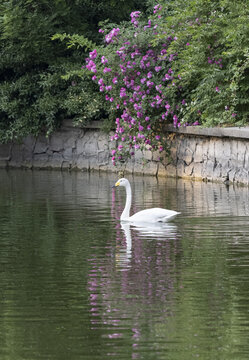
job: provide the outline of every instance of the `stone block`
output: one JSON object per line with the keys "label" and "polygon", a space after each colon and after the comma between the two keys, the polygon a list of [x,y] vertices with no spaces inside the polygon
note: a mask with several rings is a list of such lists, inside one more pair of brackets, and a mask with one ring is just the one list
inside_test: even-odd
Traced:
{"label": "stone block", "polygon": [[184,157],[186,146],[186,140],[183,138],[181,138],[181,141],[178,137],[177,155],[178,159],[182,160]]}
{"label": "stone block", "polygon": [[28,135],[30,136],[25,137],[23,141],[24,148],[25,148],[33,152],[34,150],[34,149],[36,142],[36,138],[34,136]]}
{"label": "stone block", "polygon": [[161,177],[165,176],[163,177],[167,176],[167,171],[165,166],[160,162],[158,164],[158,171],[157,175]]}
{"label": "stone block", "polygon": [[94,156],[94,157],[96,156],[96,152],[98,147],[97,146],[97,141],[96,137],[92,136],[91,136],[87,142],[85,143],[85,147],[84,154],[88,156]]}
{"label": "stone block", "polygon": [[249,171],[246,170],[241,168],[241,169],[238,170],[234,175],[234,182],[239,183],[247,184],[248,186],[249,178]]}
{"label": "stone block", "polygon": [[199,142],[196,146],[195,153],[194,151],[193,157],[193,161],[196,163],[202,163],[204,160],[203,153],[202,144],[200,143]]}
{"label": "stone block", "polygon": [[209,139],[205,140],[207,139],[203,140],[202,138],[202,150],[201,148],[202,154],[202,158],[203,160],[208,159],[209,143]]}
{"label": "stone block", "polygon": [[86,144],[87,138],[85,137],[81,137],[77,139],[76,144],[76,155],[80,155],[85,153]]}
{"label": "stone block", "polygon": [[175,165],[174,165],[171,164],[167,165],[165,169],[166,171],[166,175],[170,177],[176,177],[177,175],[177,170]]}
{"label": "stone block", "polygon": [[0,144],[0,160],[9,160],[11,156],[11,152],[12,144],[10,143],[6,143],[8,144]]}
{"label": "stone block", "polygon": [[[213,174],[213,176],[214,180],[218,180],[221,176],[222,170],[222,165],[219,163],[214,163]],[[223,170],[223,177],[226,178],[227,176],[227,171]]]}
{"label": "stone block", "polygon": [[36,168],[46,168],[50,167],[50,163],[49,160],[50,158],[48,154],[46,153],[43,153],[39,154],[34,154],[33,159],[33,167]]}
{"label": "stone block", "polygon": [[74,148],[68,147],[67,148],[66,147],[62,153],[63,158],[67,161],[72,162],[73,160],[73,149]]}
{"label": "stone block", "polygon": [[98,165],[107,165],[109,161],[109,151],[105,150],[98,150],[97,153],[97,161]]}
{"label": "stone block", "polygon": [[149,175],[153,175],[156,176],[158,171],[158,163],[156,162],[149,162],[144,165],[142,165],[134,167],[134,173],[140,173]]}
{"label": "stone block", "polygon": [[156,152],[152,154],[153,153],[149,150],[143,150],[143,158],[149,161],[151,161],[153,159],[154,161],[158,161],[154,159],[157,158],[158,152]]}
{"label": "stone block", "polygon": [[23,151],[24,147],[23,144],[13,144],[12,148],[11,157],[11,161],[10,159],[11,166],[18,166],[18,163],[20,167],[22,165],[23,157]]}
{"label": "stone block", "polygon": [[203,163],[197,162],[193,162],[192,165],[193,165],[193,169],[192,174],[193,178],[198,179],[202,179],[203,177]]}
{"label": "stone block", "polygon": [[[222,155],[223,159],[227,161],[229,161],[231,158],[231,145],[230,141],[224,140],[223,141],[223,146]],[[218,152],[217,152],[216,156],[220,158],[221,156]]]}
{"label": "stone block", "polygon": [[226,161],[226,160],[218,165],[220,165],[220,171],[219,175],[217,172],[216,177],[216,179],[219,180],[219,176],[223,181],[225,180],[229,180],[229,174],[231,170],[230,161]]}
{"label": "stone block", "polygon": [[108,134],[106,134],[100,133],[97,140],[97,150],[104,151],[108,149],[109,149],[109,138]]}
{"label": "stone block", "polygon": [[79,157],[78,157],[75,163],[75,167],[82,170],[89,170],[90,168],[90,163],[88,158],[85,158],[81,156]]}
{"label": "stone block", "polygon": [[209,179],[213,177],[214,163],[213,161],[209,160],[208,160],[203,163],[202,174],[203,178]]}
{"label": "stone block", "polygon": [[177,166],[176,173],[178,177],[183,177],[185,173],[185,165],[183,160],[179,160],[177,163]]}
{"label": "stone block", "polygon": [[61,169],[63,161],[64,161],[63,157],[61,153],[54,152],[50,160],[51,167],[57,169]]}
{"label": "stone block", "polygon": [[235,167],[238,161],[238,141],[233,139],[231,139],[230,142],[231,150],[231,154],[230,159],[231,157],[231,163],[233,163]]}
{"label": "stone block", "polygon": [[170,147],[170,153],[169,157],[171,158],[174,163],[176,163],[177,159],[177,150],[176,146],[172,146],[174,147]]}
{"label": "stone block", "polygon": [[76,147],[77,133],[73,132],[70,132],[69,136],[65,139],[64,140],[64,150],[69,149],[75,149]]}
{"label": "stone block", "polygon": [[[137,166],[137,163],[135,161],[134,157],[130,159],[129,158],[125,167],[125,173],[129,173],[132,174],[134,173],[134,169],[135,163]],[[139,167],[141,166],[139,165],[138,165]]]}
{"label": "stone block", "polygon": [[54,133],[51,137],[49,141],[49,146],[50,150],[54,152],[54,151],[58,152],[63,150],[64,148],[63,140],[60,133]]}
{"label": "stone block", "polygon": [[49,145],[49,140],[44,136],[38,136],[37,140],[36,141],[34,150],[34,154],[39,154],[46,153],[47,149],[48,151]]}
{"label": "stone block", "polygon": [[208,159],[213,160],[211,161],[215,161],[215,148],[217,144],[217,143],[214,139],[210,139],[209,143],[208,144]]}
{"label": "stone block", "polygon": [[144,159],[144,155],[142,151],[138,149],[138,150],[135,151],[135,161],[138,161],[139,162]]}
{"label": "stone block", "polygon": [[193,154],[192,150],[191,150],[188,148],[186,148],[184,153],[182,159],[185,163],[186,165],[190,165],[192,163],[193,159]]}
{"label": "stone block", "polygon": [[191,165],[186,165],[184,171],[186,175],[190,177],[191,175],[192,177],[193,171],[193,164],[189,164]]}
{"label": "stone block", "polygon": [[245,141],[238,141],[237,148],[238,158],[237,156],[238,160],[238,165],[239,167],[243,167],[245,163],[245,159],[247,151],[247,147]]}

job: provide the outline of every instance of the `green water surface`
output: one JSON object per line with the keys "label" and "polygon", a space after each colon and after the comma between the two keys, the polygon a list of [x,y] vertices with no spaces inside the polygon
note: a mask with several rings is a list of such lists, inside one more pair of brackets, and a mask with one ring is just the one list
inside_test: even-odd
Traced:
{"label": "green water surface", "polygon": [[174,221],[159,227],[147,227],[121,226],[119,219],[125,200],[124,189],[111,189],[118,177],[111,175],[40,171],[0,170],[0,360],[29,360],[52,359],[56,360],[151,359],[179,360],[198,359],[249,359],[249,188],[216,184],[147,177],[129,177],[134,194],[132,212],[149,207],[164,207],[182,212]]}

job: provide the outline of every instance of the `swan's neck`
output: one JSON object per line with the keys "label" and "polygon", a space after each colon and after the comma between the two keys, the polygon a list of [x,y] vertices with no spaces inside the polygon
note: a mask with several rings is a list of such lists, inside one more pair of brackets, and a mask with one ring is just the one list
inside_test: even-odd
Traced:
{"label": "swan's neck", "polygon": [[132,196],[130,184],[127,184],[125,188],[126,192],[126,202],[125,207],[121,215],[120,220],[125,220],[129,218],[130,216],[130,210],[132,198]]}

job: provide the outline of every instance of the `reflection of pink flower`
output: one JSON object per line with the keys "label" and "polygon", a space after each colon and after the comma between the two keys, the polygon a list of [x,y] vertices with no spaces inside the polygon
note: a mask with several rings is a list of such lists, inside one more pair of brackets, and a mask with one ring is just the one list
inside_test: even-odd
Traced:
{"label": "reflection of pink flower", "polygon": [[112,333],[114,334],[110,334],[107,336],[111,339],[118,338],[122,337],[122,334],[120,333]]}

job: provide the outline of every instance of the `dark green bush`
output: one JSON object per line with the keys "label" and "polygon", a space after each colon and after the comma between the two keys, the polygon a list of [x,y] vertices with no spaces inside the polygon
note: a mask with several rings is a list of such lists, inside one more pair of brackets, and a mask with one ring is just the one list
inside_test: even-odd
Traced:
{"label": "dark green bush", "polygon": [[[107,18],[111,20],[120,21],[126,18],[134,6],[144,7],[143,1],[139,0],[109,0],[105,1],[73,0],[1,0],[0,5],[0,142],[5,142],[14,138],[21,138],[27,134],[50,133],[59,125],[64,118],[72,117],[79,121],[99,119],[106,116],[106,106],[96,92],[94,86],[80,69],[84,62],[85,52],[93,42],[98,42],[99,36],[97,29],[98,22]],[[67,49],[66,43],[51,39],[55,33],[74,35],[75,40],[80,36],[86,40],[83,47],[74,46]]]}

